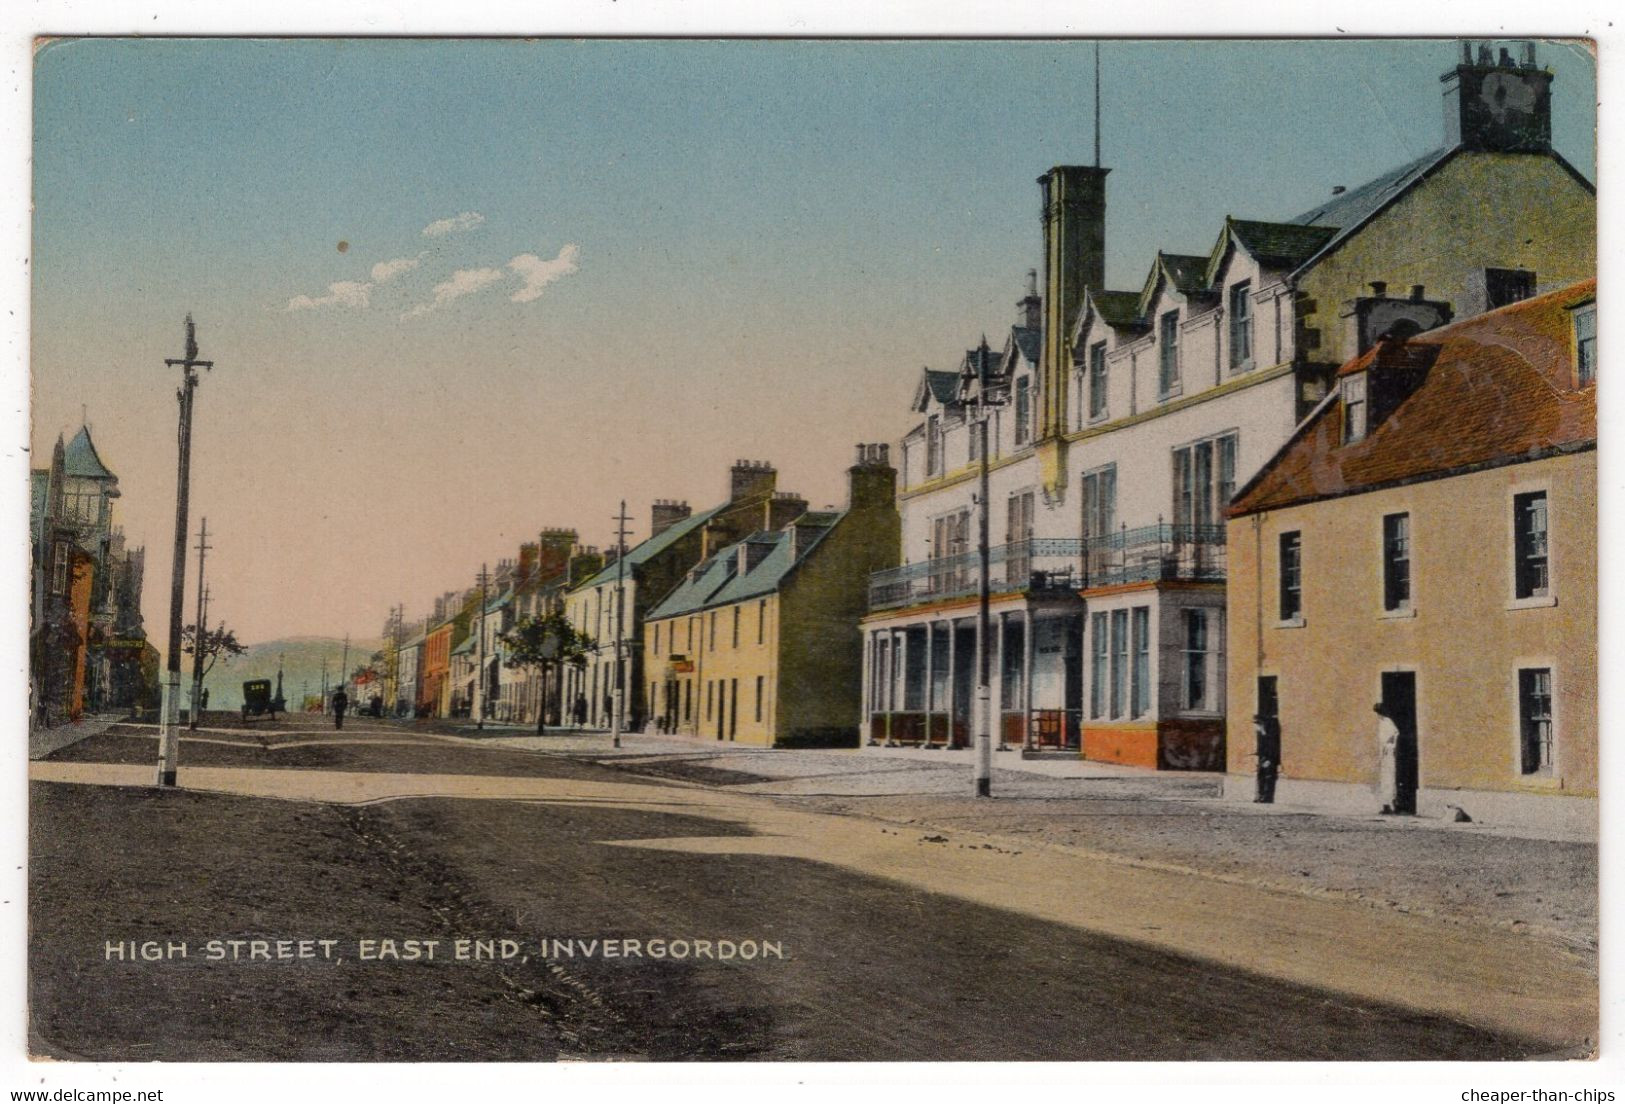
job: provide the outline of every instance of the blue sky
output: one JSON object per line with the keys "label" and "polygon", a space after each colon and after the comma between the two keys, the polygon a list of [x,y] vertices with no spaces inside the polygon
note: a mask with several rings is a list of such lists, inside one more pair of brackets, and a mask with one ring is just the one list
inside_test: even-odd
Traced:
{"label": "blue sky", "polygon": [[[621,496],[641,518],[654,496],[713,502],[734,457],[774,459],[785,487],[837,503],[852,443],[897,437],[920,366],[951,367],[959,351],[1006,326],[1039,250],[1036,177],[1051,165],[1092,158],[1092,45],[1082,42],[796,42],[281,40],[96,40],[53,43],[36,56],[34,275],[35,449],[78,424],[81,404],[126,493],[118,507],[133,540],[153,547],[148,618],[159,625],[173,505],[173,381],[161,361],[177,353],[182,315],[195,312],[205,352],[220,363],[200,393],[196,515],[221,533],[211,564],[247,636],[374,630],[396,600],[414,613],[543,526],[572,525],[602,544]],[[1227,215],[1281,219],[1443,143],[1439,77],[1456,56],[1452,41],[1107,42],[1103,48],[1102,146],[1108,181],[1108,282],[1137,289],[1155,249],[1205,253]],[[1593,178],[1594,63],[1578,47],[1542,44],[1554,81],[1555,147]],[[312,584],[272,604],[252,598],[291,573]],[[452,232],[425,235],[428,226],[467,215]],[[375,264],[412,261],[380,279]]]}

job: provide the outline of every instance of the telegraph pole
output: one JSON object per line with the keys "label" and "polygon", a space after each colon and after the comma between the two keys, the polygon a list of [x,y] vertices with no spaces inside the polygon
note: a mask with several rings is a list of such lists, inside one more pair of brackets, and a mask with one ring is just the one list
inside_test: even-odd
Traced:
{"label": "telegraph pole", "polygon": [[476,728],[482,731],[485,712],[486,681],[486,634],[485,629],[487,597],[489,574],[486,563],[482,563],[482,567],[478,577],[478,582],[480,589],[480,608],[478,650],[478,670],[475,687]]}
{"label": "telegraph pole", "polygon": [[[348,666],[348,655],[350,644],[350,635],[348,631],[345,637],[343,649],[343,657],[341,661],[341,668],[339,674],[339,685],[341,689],[346,688],[349,679]],[[356,710],[359,711],[359,705]]]}
{"label": "telegraph pole", "polygon": [[199,378],[196,369],[212,370],[212,361],[199,360],[193,319],[189,313],[185,320],[185,344],[183,358],[166,358],[165,366],[182,368],[182,385],[177,391],[179,410],[176,520],[172,574],[169,641],[166,658],[167,668],[160,728],[160,757],[157,765],[156,785],[174,787],[177,783],[182,632],[186,556],[188,535],[189,481],[192,417],[195,391]]}
{"label": "telegraph pole", "polygon": [[202,689],[204,651],[207,639],[206,591],[204,566],[207,552],[212,546],[207,543],[207,521],[205,516],[201,521],[199,543],[196,547],[199,554],[198,569],[197,611],[195,625],[191,706],[189,726],[193,731],[198,728]]}
{"label": "telegraph pole", "polygon": [[327,675],[327,668],[328,662],[324,657],[321,670],[321,694],[319,712],[325,714],[327,710],[327,688],[328,684]]}
{"label": "telegraph pole", "polygon": [[387,706],[391,715],[397,712],[400,685],[400,650],[404,624],[404,602],[393,608],[390,627],[390,634],[392,651],[390,665],[391,677],[390,700]]}
{"label": "telegraph pole", "polygon": [[627,523],[630,519],[626,512],[626,502],[622,499],[619,512],[614,519],[617,523],[617,568],[614,657],[615,668],[611,723],[612,747],[621,747],[625,693],[623,663],[624,562],[626,551]]}

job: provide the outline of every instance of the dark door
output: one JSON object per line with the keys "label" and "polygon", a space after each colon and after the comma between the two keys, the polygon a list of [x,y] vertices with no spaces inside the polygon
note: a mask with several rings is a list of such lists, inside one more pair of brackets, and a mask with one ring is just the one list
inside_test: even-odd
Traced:
{"label": "dark door", "polygon": [[1416,721],[1415,672],[1383,672],[1381,678],[1383,700],[1399,732],[1396,742],[1395,787],[1394,812],[1402,814],[1414,814],[1416,810],[1416,796],[1419,780],[1419,751]]}
{"label": "dark door", "polygon": [[720,741],[725,738],[726,699],[723,692],[726,684],[722,679],[715,682],[717,702],[717,722],[716,739]]}
{"label": "dark door", "polygon": [[1278,719],[1279,715],[1277,676],[1260,676],[1257,681],[1257,714]]}
{"label": "dark door", "polygon": [[1083,706],[1083,614],[1070,618],[1067,628],[1064,666],[1064,695],[1065,717],[1063,732],[1064,747],[1078,748],[1081,732],[1080,724]]}

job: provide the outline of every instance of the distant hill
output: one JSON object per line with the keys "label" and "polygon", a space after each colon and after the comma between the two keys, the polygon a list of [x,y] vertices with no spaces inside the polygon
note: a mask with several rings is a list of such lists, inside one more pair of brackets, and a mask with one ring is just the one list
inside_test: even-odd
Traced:
{"label": "distant hill", "polygon": [[[302,686],[307,687],[309,695],[317,695],[322,685],[322,667],[325,659],[329,689],[336,684],[344,651],[343,640],[320,637],[296,637],[250,645],[248,653],[230,661],[218,663],[205,680],[210,709],[236,709],[242,705],[242,682],[265,677],[275,684],[280,658],[283,674],[283,691],[290,710],[297,710]],[[351,639],[348,662],[352,670],[384,645],[379,639]],[[190,685],[190,657],[183,657],[183,688]]]}

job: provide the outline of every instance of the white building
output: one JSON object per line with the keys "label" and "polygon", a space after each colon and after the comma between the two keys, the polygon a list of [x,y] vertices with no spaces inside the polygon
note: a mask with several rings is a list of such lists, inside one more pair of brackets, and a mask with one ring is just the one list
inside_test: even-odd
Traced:
{"label": "white building", "polygon": [[[1595,190],[1550,147],[1549,72],[1536,67],[1531,44],[1519,56],[1468,53],[1447,79],[1445,146],[1279,223],[1228,219],[1206,254],[1156,253],[1139,292],[1104,289],[1106,168],[1061,165],[1042,176],[1043,290],[1031,285],[1001,353],[973,349],[955,372],[925,371],[914,397],[919,423],[903,440],[899,487],[903,567],[874,575],[866,634],[865,713],[870,740],[965,744],[971,734],[979,573],[974,400],[994,402],[988,451],[992,690],[1000,743],[1076,747],[1085,757],[1160,768],[1223,769],[1225,726],[1225,509],[1231,497],[1286,441],[1330,386],[1337,366],[1388,333],[1412,333],[1593,274]],[[1475,96],[1486,87],[1523,89],[1513,108],[1486,113]],[[1389,298],[1384,280],[1411,291]]]}

